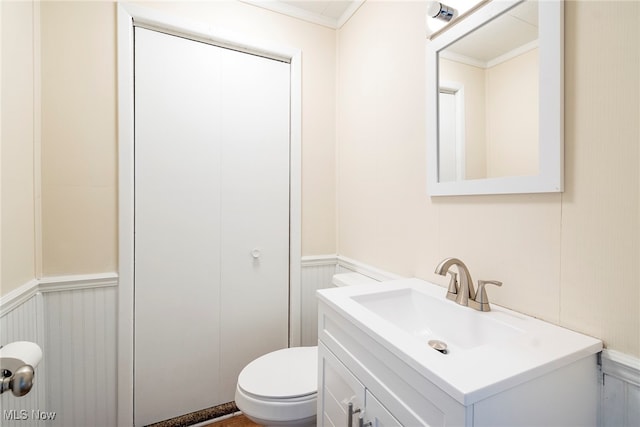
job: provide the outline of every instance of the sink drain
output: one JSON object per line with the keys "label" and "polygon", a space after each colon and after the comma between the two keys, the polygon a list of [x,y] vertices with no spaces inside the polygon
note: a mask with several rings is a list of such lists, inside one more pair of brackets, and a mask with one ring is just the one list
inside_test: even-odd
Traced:
{"label": "sink drain", "polygon": [[428,340],[428,345],[437,351],[443,354],[448,354],[447,345],[445,342],[438,340],[430,340],[429,342]]}

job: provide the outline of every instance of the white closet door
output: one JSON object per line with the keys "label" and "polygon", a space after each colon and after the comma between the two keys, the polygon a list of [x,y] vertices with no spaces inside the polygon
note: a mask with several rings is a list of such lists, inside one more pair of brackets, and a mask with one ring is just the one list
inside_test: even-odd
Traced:
{"label": "white closet door", "polygon": [[207,407],[219,400],[219,313],[215,308],[220,300],[220,136],[220,129],[210,125],[211,118],[221,115],[218,55],[210,46],[138,28],[135,32],[135,278],[134,418],[136,425],[144,425]]}
{"label": "white closet door", "polygon": [[[231,401],[241,361],[249,360],[262,351],[287,346],[288,281],[288,185],[289,65],[145,29],[135,28],[135,341],[134,416],[136,425],[144,425]],[[277,101],[262,97],[278,93]],[[255,83],[270,87],[265,91],[255,87]],[[273,64],[282,71],[274,78]],[[253,248],[260,251],[256,262],[253,257]]]}
{"label": "white closet door", "polygon": [[226,100],[222,115],[222,185],[221,189],[222,209],[222,300],[221,361],[222,389],[226,401],[232,401],[239,372],[250,361],[270,351],[288,346],[289,221],[289,64],[227,50],[222,71],[222,97]]}

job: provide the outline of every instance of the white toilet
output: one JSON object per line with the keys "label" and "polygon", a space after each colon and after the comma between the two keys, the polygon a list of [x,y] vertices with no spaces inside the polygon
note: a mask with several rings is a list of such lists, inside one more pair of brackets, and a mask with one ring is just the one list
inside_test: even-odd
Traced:
{"label": "white toilet", "polygon": [[[262,356],[248,364],[239,374],[235,397],[236,406],[252,421],[265,426],[316,426],[318,381],[317,345],[312,347],[295,347],[278,350]],[[333,276],[333,286],[343,286],[356,284],[375,283],[376,281],[358,273],[344,273]]]}

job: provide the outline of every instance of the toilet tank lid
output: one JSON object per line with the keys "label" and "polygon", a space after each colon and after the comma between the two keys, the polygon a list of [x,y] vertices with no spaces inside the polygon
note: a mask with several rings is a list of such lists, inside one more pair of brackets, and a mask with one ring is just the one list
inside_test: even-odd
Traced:
{"label": "toilet tank lid", "polygon": [[359,273],[354,272],[352,273],[345,273],[335,274],[332,279],[332,283],[338,287],[365,284],[378,283],[378,281],[369,277]]}
{"label": "toilet tank lid", "polygon": [[316,393],[318,389],[317,376],[317,346],[312,347],[297,347],[278,350],[264,355],[249,363],[240,373],[238,379],[238,386],[246,393],[263,398],[276,399],[283,399],[307,396]]}

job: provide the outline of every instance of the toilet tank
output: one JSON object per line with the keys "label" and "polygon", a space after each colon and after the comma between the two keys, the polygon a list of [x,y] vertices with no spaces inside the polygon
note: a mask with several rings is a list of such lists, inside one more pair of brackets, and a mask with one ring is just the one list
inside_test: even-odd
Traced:
{"label": "toilet tank", "polygon": [[379,281],[364,275],[360,273],[354,272],[348,273],[341,273],[333,275],[332,281],[333,287],[338,287],[356,285],[378,283]]}

